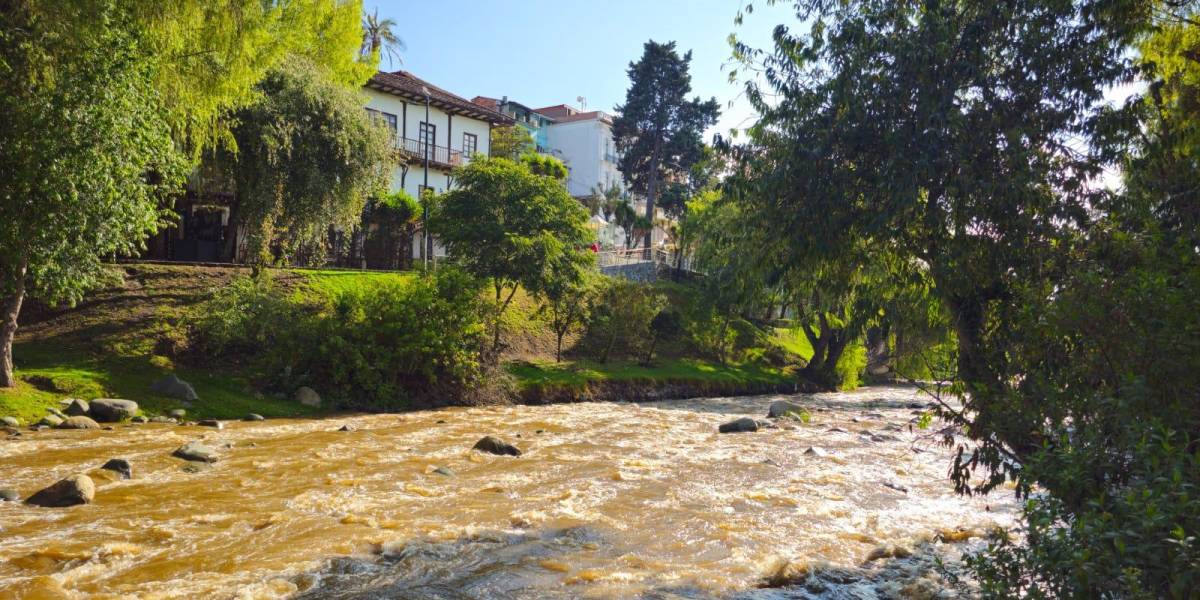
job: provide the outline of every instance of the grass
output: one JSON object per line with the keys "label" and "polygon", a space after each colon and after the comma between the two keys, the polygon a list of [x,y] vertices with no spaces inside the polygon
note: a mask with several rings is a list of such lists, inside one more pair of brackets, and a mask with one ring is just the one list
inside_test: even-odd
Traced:
{"label": "grass", "polygon": [[363,272],[340,270],[318,269],[292,270],[292,272],[302,277],[303,282],[302,287],[307,291],[319,294],[329,298],[348,292],[360,292],[378,284],[395,282],[402,283],[410,281],[417,277],[417,274],[408,272]]}
{"label": "grass", "polygon": [[813,351],[811,344],[803,332],[799,328],[775,327],[770,340],[787,352],[798,356],[806,360],[812,357]]}
{"label": "grass", "polygon": [[697,359],[680,358],[660,361],[650,366],[642,365],[634,362],[618,361],[604,363],[582,360],[556,363],[551,361],[532,361],[513,363],[508,366],[508,371],[515,377],[522,388],[551,386],[578,389],[592,382],[609,381],[623,381],[657,383],[691,382],[739,384],[752,383],[787,383],[795,379],[788,369],[771,367],[756,362],[740,364],[731,363],[724,365],[715,362]]}

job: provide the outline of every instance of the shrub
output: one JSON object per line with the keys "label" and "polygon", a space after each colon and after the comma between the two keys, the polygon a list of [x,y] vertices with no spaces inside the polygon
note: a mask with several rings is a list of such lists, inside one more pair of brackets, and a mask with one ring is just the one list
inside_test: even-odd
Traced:
{"label": "shrub", "polygon": [[679,337],[684,331],[682,319],[678,311],[670,306],[659,311],[651,321],[650,326],[651,339],[645,360],[646,364],[652,362],[655,350],[658,344],[663,341],[670,341]]}
{"label": "shrub", "polygon": [[607,362],[616,349],[630,356],[641,357],[651,338],[650,324],[654,317],[666,304],[666,297],[656,293],[648,286],[619,279],[608,279],[599,283],[589,311],[590,315],[587,330],[595,355],[600,362]]}
{"label": "shrub", "polygon": [[201,356],[253,354],[276,345],[300,318],[300,312],[315,310],[287,300],[266,271],[256,276],[236,278],[228,285],[215,291],[211,299],[203,304],[189,319],[188,333],[191,349]]}

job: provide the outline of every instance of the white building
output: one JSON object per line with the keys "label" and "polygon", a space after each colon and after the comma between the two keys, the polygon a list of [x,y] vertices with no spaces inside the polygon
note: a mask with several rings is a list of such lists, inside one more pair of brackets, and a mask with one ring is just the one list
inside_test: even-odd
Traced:
{"label": "white building", "polygon": [[[487,155],[490,151],[491,127],[512,124],[513,119],[426,82],[405,71],[376,73],[365,86],[368,99],[366,106],[373,117],[387,124],[392,130],[397,159],[392,175],[390,188],[393,192],[402,189],[418,199],[426,185],[438,194],[453,187],[452,169],[469,161],[474,154]],[[413,257],[420,256],[420,236],[415,236]],[[445,255],[441,247],[435,247],[435,256]],[[424,167],[428,154],[428,168]]]}
{"label": "white building", "polygon": [[571,106],[561,104],[534,110],[552,119],[553,123],[545,126],[547,146],[551,154],[563,160],[569,170],[568,189],[572,196],[579,198],[588,196],[596,189],[606,189],[615,185],[624,191],[626,187],[617,165],[618,159],[612,133],[612,116],[600,111],[583,112]]}

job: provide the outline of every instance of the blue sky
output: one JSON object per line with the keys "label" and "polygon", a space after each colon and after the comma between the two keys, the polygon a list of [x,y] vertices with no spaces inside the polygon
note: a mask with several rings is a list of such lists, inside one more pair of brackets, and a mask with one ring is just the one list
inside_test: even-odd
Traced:
{"label": "blue sky", "polygon": [[754,114],[739,96],[742,86],[728,83],[729,47],[725,38],[732,32],[756,46],[768,46],[772,27],[781,22],[795,23],[785,8],[764,9],[760,0],[740,28],[733,21],[743,0],[617,0],[606,2],[571,0],[514,0],[502,3],[485,0],[443,0],[439,2],[415,2],[411,0],[365,0],[367,11],[378,7],[380,17],[394,18],[406,47],[402,65],[381,64],[383,70],[404,69],[468,99],[476,95],[507,97],[534,107],[563,103],[579,106],[576,97],[586,97],[587,108],[610,111],[623,100],[628,86],[627,63],[640,57],[645,40],[676,41],[680,50],[692,50],[693,94],[717,98],[722,107],[722,119],[709,133],[750,125]]}

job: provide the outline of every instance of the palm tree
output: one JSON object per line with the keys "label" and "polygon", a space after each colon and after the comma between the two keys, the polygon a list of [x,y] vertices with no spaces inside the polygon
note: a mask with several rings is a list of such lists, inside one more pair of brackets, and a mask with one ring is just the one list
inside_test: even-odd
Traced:
{"label": "palm tree", "polygon": [[363,38],[360,53],[363,57],[374,56],[387,57],[390,67],[393,59],[398,63],[403,64],[399,54],[406,49],[403,41],[397,36],[393,30],[398,24],[392,18],[378,19],[378,7],[373,13],[364,15],[363,22]]}

